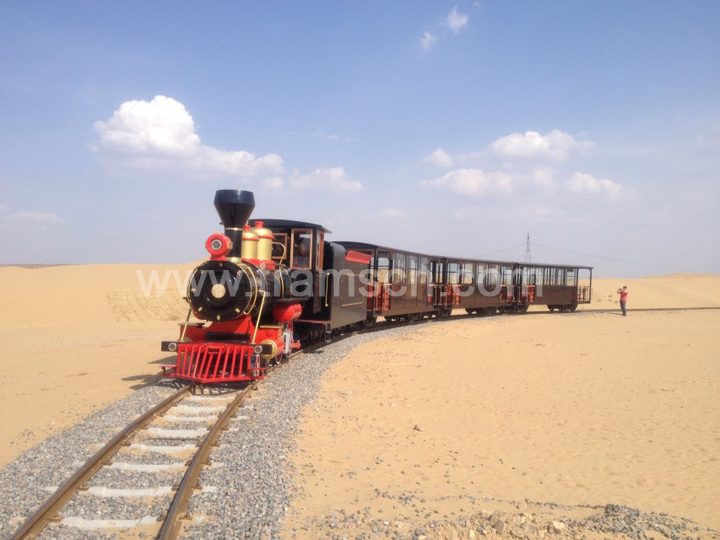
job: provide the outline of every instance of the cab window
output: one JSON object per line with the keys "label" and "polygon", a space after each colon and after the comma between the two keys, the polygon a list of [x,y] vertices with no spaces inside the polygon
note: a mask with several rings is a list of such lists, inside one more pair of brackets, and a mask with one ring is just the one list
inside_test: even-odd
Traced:
{"label": "cab window", "polygon": [[311,269],[312,244],[312,229],[294,229],[292,233],[291,262],[291,267],[299,269]]}
{"label": "cab window", "polygon": [[287,234],[283,233],[274,233],[274,240],[272,246],[272,259],[278,263],[282,263],[283,261],[287,261],[288,257],[287,248]]}

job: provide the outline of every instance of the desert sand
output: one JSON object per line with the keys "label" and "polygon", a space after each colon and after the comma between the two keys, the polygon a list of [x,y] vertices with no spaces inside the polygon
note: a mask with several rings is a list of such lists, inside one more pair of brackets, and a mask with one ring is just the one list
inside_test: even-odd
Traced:
{"label": "desert sand", "polygon": [[160,340],[177,338],[178,324],[186,316],[187,308],[172,278],[164,295],[160,297],[156,289],[146,298],[135,271],[139,270],[148,275],[154,269],[162,279],[165,271],[176,270],[182,279],[191,266],[87,265],[31,268],[0,267],[0,279],[5,285],[0,321],[0,419],[4,436],[0,441],[0,465],[4,465],[22,452],[48,436],[123,397],[144,384],[156,379],[160,370],[158,364],[168,360],[168,354],[160,352]]}
{"label": "desert sand", "polygon": [[582,305],[577,309],[594,310],[601,309],[618,308],[618,299],[617,290],[625,284],[629,289],[628,309],[720,307],[720,282],[718,276],[710,275],[678,274],[658,277],[648,277],[640,279],[625,279],[605,278],[593,279],[592,303],[588,305]]}
{"label": "desert sand", "polygon": [[[616,287],[628,284],[630,317],[607,313],[466,319],[419,327],[412,337],[385,339],[360,347],[331,370],[320,398],[308,411],[295,458],[299,482],[307,492],[288,513],[288,526],[306,526],[336,510],[368,506],[385,520],[408,511],[375,492],[418,494],[426,501],[408,519],[474,511],[481,506],[465,496],[494,498],[482,507],[483,511],[524,500],[573,504],[619,503],[686,516],[708,526],[718,526],[718,468],[718,311],[633,313],[634,308],[720,306],[720,277],[681,275],[631,280],[595,280],[594,308],[617,308]],[[0,416],[4,436],[0,444],[0,465],[47,437],[157,378],[160,364],[172,359],[158,349],[160,340],[175,338],[187,308],[171,277],[166,294],[145,296],[135,271],[177,271],[181,280],[192,266],[91,265],[34,268],[0,267],[6,285],[0,320]]]}
{"label": "desert sand", "polygon": [[[514,514],[517,524],[531,514],[543,532],[545,523],[560,523],[595,515],[587,506],[613,504],[687,517],[706,527],[720,528],[720,464],[717,455],[720,444],[720,311],[636,312],[624,318],[617,313],[474,318],[421,327],[411,335],[378,340],[353,351],[350,356],[330,369],[317,402],[307,409],[294,458],[297,483],[304,485],[305,495],[296,501],[285,519],[287,538],[311,538],[379,532],[390,535],[417,529],[435,520],[451,522],[466,516]],[[675,276],[621,281],[631,290],[630,307],[675,307],[717,304],[720,281],[717,277]],[[608,297],[604,307],[615,307],[618,280],[598,280],[597,294]],[[428,538],[455,538],[471,529],[450,528]]]}

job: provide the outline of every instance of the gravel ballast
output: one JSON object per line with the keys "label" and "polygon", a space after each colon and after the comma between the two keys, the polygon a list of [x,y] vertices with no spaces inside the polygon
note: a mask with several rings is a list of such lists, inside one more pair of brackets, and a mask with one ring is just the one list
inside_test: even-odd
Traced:
{"label": "gravel ballast", "polygon": [[[355,347],[376,339],[414,332],[416,328],[411,325],[352,336],[302,355],[270,374],[239,410],[211,455],[211,466],[204,468],[200,480],[201,489],[190,499],[189,512],[194,521],[184,528],[183,538],[200,539],[246,538],[266,539],[279,537],[287,509],[301,487],[293,485],[294,472],[291,459],[304,408],[313,402],[320,392],[322,377],[333,364],[341,360]],[[718,538],[717,532],[699,527],[691,521],[662,514],[644,514],[627,507],[609,505],[600,508],[592,518],[553,525],[534,521],[528,513],[488,513],[452,519],[403,524],[401,529],[392,520],[382,521],[359,515],[318,517],[315,523],[317,533],[332,538],[474,538],[479,536],[582,538],[591,532],[602,537],[649,538]],[[0,510],[0,537],[7,538],[49,495],[48,486],[58,486],[118,430],[179,388],[175,381],[163,381],[144,388],[31,449],[0,471],[0,489],[3,495]],[[167,508],[171,496],[112,498],[81,494],[64,509],[63,515],[83,516],[87,519],[140,519],[147,516],[160,516]],[[179,481],[183,470],[143,473],[112,469],[102,471],[89,482],[89,486],[115,488],[154,488],[173,485]],[[115,457],[114,462],[172,464],[186,459],[193,452],[175,455],[124,449]],[[94,538],[123,537],[121,530],[85,531],[72,527],[54,526],[42,533],[41,538]],[[190,440],[152,441],[141,437],[133,442],[156,445],[188,445]],[[204,424],[189,422],[174,427],[192,429]]]}
{"label": "gravel ballast", "polygon": [[[189,538],[227,538],[229,531],[245,531],[246,538],[275,536],[280,529],[285,511],[292,496],[292,473],[288,457],[292,450],[303,408],[318,395],[322,375],[334,363],[345,357],[354,347],[379,338],[410,332],[413,327],[401,327],[349,337],[302,355],[271,374],[240,410],[220,440],[220,445],[212,454],[213,466],[204,469],[201,481],[203,486],[213,486],[191,498],[190,512],[206,517],[185,532]],[[3,495],[0,510],[0,537],[8,538],[50,495],[49,488],[59,486],[117,432],[134,419],[176,391],[181,386],[175,381],[164,380],[139,390],[70,428],[40,443],[0,470],[0,489]],[[158,514],[162,497],[152,500],[132,498],[101,498],[83,494],[69,504],[61,515],[82,515],[87,519],[129,519]],[[89,482],[90,486],[149,488],[175,484],[183,473],[175,471],[147,474],[117,470],[102,470]],[[141,463],[172,463],[178,459],[172,456],[130,453],[123,449],[113,461]],[[48,537],[85,538],[112,536],[112,532],[90,532],[61,526]],[[151,444],[182,445],[192,441],[156,441]],[[132,442],[150,442],[140,439]]]}

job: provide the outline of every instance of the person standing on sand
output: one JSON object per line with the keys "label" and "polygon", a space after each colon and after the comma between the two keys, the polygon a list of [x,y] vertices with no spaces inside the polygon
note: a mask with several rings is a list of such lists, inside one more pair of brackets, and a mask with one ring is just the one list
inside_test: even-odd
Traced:
{"label": "person standing on sand", "polygon": [[617,294],[621,295],[620,296],[620,305],[622,312],[622,316],[626,316],[627,312],[626,305],[628,293],[627,288],[627,286],[623,286],[622,288],[617,291]]}

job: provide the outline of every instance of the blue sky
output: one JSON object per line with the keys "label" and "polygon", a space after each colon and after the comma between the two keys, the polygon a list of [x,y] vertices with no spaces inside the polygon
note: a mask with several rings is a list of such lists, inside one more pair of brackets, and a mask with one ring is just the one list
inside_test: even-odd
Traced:
{"label": "blue sky", "polygon": [[720,270],[720,2],[512,2],[36,2],[7,1],[0,6],[0,263],[184,262],[204,257],[204,239],[218,228],[212,201],[216,188],[253,189],[257,203],[256,217],[296,218],[321,223],[335,232],[331,238],[375,242],[433,253],[523,260],[525,235],[530,233],[534,261],[591,264],[600,276],[630,276]]}

